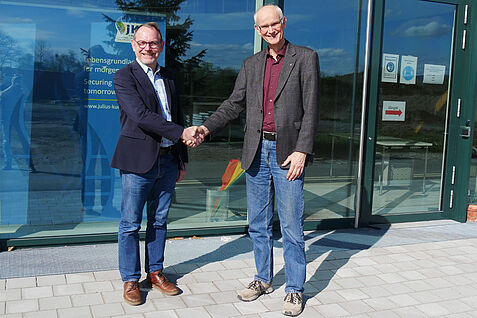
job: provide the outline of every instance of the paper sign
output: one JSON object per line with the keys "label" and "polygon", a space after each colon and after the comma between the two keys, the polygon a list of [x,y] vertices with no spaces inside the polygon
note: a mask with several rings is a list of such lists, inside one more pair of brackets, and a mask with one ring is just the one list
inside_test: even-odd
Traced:
{"label": "paper sign", "polygon": [[445,65],[440,65],[424,64],[424,74],[423,83],[432,84],[443,84],[444,80],[445,73],[446,67]]}
{"label": "paper sign", "polygon": [[382,121],[405,121],[405,110],[406,102],[402,101],[383,101]]}
{"label": "paper sign", "polygon": [[413,56],[402,56],[401,59],[401,66],[400,83],[405,84],[415,84],[416,82],[416,76],[417,62],[418,58]]}
{"label": "paper sign", "polygon": [[397,83],[397,77],[399,65],[398,66],[399,60],[399,55],[391,54],[383,54],[382,71],[382,82],[386,82]]}

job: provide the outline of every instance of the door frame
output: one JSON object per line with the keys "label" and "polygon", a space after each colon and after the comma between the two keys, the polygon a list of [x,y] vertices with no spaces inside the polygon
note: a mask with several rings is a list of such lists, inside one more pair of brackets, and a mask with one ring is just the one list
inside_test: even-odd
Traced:
{"label": "door frame", "polygon": [[[462,222],[466,221],[467,196],[468,178],[469,178],[472,138],[463,139],[459,135],[460,127],[464,125],[466,120],[470,120],[473,128],[473,116],[475,101],[475,97],[472,90],[477,87],[475,76],[466,65],[473,61],[473,70],[477,69],[477,53],[471,60],[472,45],[475,41],[471,37],[475,37],[475,32],[466,31],[466,49],[462,49],[464,30],[470,29],[471,23],[469,11],[467,24],[464,24],[464,18],[466,5],[477,13],[470,5],[471,0],[415,0],[451,4],[456,5],[456,9],[452,59],[453,66],[451,76],[450,97],[450,110],[448,128],[448,137],[445,158],[445,172],[443,188],[442,211],[438,212],[431,212],[396,214],[387,216],[379,215],[372,215],[372,208],[374,185],[374,174],[378,112],[378,94],[381,72],[385,0],[371,0],[373,4],[372,30],[370,44],[369,82],[364,84],[364,89],[368,91],[366,103],[367,112],[363,142],[363,152],[361,184],[361,192],[357,194],[361,197],[359,207],[359,226],[365,226],[371,223],[385,223],[448,219],[452,219]],[[470,102],[461,103],[461,114],[458,119],[456,115],[458,99],[462,101],[464,97]],[[452,166],[458,167],[452,179]],[[451,208],[451,192],[453,199]]]}

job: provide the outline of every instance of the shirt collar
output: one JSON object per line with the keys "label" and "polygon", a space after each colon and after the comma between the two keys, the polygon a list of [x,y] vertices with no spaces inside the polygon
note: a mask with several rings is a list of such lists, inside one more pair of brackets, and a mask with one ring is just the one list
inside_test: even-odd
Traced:
{"label": "shirt collar", "polygon": [[146,74],[148,74],[148,72],[150,72],[154,75],[158,73],[160,70],[160,66],[158,63],[156,72],[154,72],[153,73],[152,68],[151,68],[142,63],[137,57],[136,60],[138,64],[139,64]]}
{"label": "shirt collar", "polygon": [[[283,46],[277,54],[279,56],[283,57],[285,55],[288,43],[287,39],[286,41],[285,39],[285,44]],[[270,49],[267,45],[267,56],[271,56],[269,52],[270,52]]]}

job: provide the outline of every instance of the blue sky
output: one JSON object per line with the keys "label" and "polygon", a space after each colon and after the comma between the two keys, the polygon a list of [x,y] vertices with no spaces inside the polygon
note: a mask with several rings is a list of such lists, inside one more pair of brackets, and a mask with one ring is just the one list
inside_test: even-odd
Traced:
{"label": "blue sky", "polygon": [[[301,0],[299,1],[285,1],[284,13],[288,20],[286,32],[286,37],[294,43],[311,47],[319,53],[322,72],[327,75],[344,74],[353,72],[356,46],[356,31],[358,16],[358,2],[354,0],[343,0],[339,1],[329,0]],[[449,65],[450,49],[455,5],[413,0],[388,0],[386,4],[384,53],[419,56],[418,71],[422,70],[424,63]],[[195,53],[204,48],[208,48],[207,60],[215,64],[239,68],[242,60],[251,54],[253,47],[253,8],[248,11],[226,12],[213,12],[201,9],[199,13],[188,10],[180,11],[180,16],[190,15],[195,22],[193,27],[194,33],[193,47],[191,51]],[[360,44],[361,68],[364,51],[367,1],[363,1]],[[220,5],[210,6],[215,9]]]}
{"label": "blue sky", "polygon": [[[285,15],[288,19],[286,37],[292,42],[313,48],[319,53],[322,72],[327,75],[344,74],[353,72],[356,38],[357,8],[357,0],[305,0],[295,1],[287,0],[285,4]],[[230,67],[238,69],[245,58],[253,54],[254,31],[253,26],[253,16],[255,0],[195,0],[185,1],[179,14],[183,21],[188,15],[195,21],[192,27],[193,35],[189,56],[193,55],[205,48],[207,52],[205,60],[219,67]],[[450,59],[450,46],[453,23],[453,5],[413,0],[387,0],[386,5],[386,17],[383,53],[418,56],[418,73],[422,66],[421,62],[436,64],[448,64]],[[90,23],[102,21],[101,9],[97,8],[77,9],[72,7],[57,9],[52,5],[43,8],[8,5],[0,0],[0,29],[6,30],[18,39],[18,45],[24,47],[33,39],[46,41],[52,51],[64,53],[71,49],[79,55],[81,48],[88,48],[90,44]],[[362,22],[360,53],[363,57],[366,15],[363,15]],[[35,26],[36,34],[29,34],[21,31],[33,29],[27,24]],[[37,1],[36,3],[61,3],[61,1]],[[367,1],[363,1],[363,10],[366,10]],[[115,9],[113,0],[109,9]]]}
{"label": "blue sky", "polygon": [[[357,12],[357,1],[309,0],[305,1],[286,1],[284,13],[288,20],[287,27],[285,34],[290,41],[300,45],[308,46],[318,51],[320,55],[323,71],[332,74],[352,72],[354,64]],[[184,10],[180,12],[181,17],[190,15],[194,22],[194,46],[192,52],[197,52],[203,48],[208,48],[206,59],[210,59],[214,62],[220,60],[220,64],[238,69],[243,59],[253,54],[253,44],[255,33],[253,26],[253,8],[243,5],[248,11],[243,10],[238,12],[203,12],[197,13]],[[336,65],[337,60],[343,61],[343,58],[347,60],[346,65]],[[341,15],[340,22],[336,17]]]}

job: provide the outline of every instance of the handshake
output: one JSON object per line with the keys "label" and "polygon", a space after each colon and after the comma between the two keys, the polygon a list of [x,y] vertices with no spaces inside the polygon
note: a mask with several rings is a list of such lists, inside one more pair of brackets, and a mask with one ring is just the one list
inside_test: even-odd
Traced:
{"label": "handshake", "polygon": [[204,141],[205,137],[209,134],[209,130],[203,125],[199,126],[192,126],[184,129],[181,138],[184,144],[185,144],[190,147],[195,147],[199,145]]}

